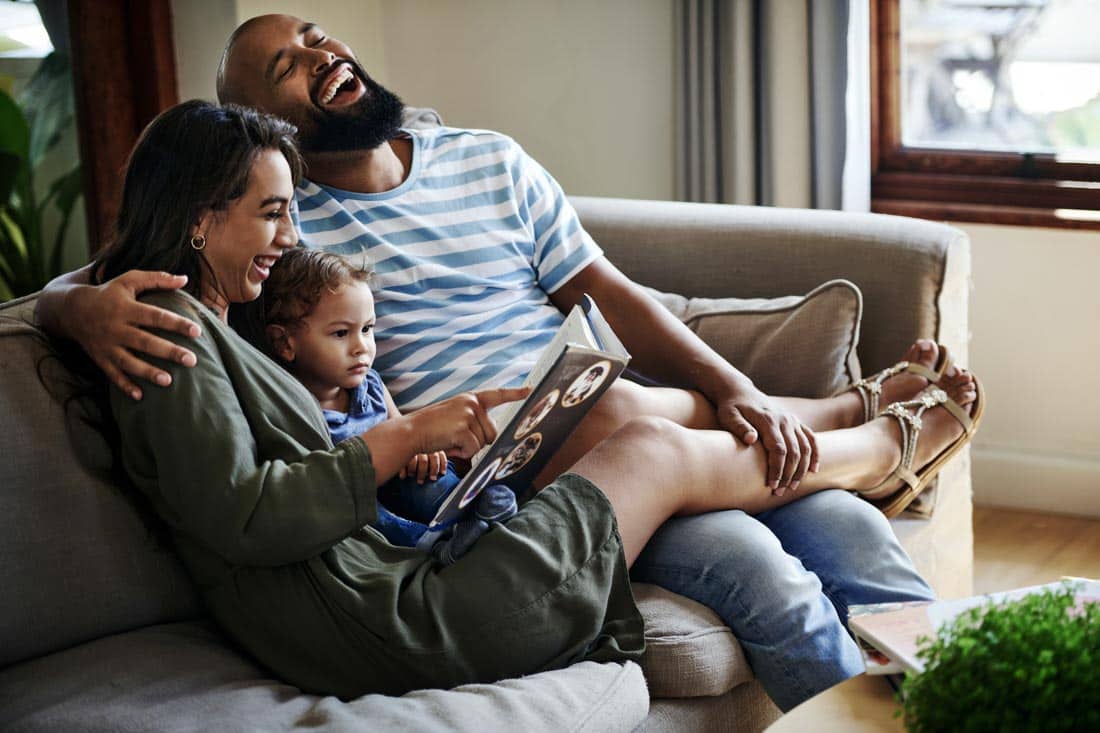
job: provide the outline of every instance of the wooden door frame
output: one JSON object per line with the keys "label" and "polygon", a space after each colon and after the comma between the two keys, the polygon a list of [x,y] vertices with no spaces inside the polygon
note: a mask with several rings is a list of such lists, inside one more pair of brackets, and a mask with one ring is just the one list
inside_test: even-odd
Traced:
{"label": "wooden door frame", "polygon": [[108,241],[122,191],[122,173],[131,150],[144,126],[160,112],[179,102],[170,0],[68,0],[69,28],[74,94],[90,255]]}

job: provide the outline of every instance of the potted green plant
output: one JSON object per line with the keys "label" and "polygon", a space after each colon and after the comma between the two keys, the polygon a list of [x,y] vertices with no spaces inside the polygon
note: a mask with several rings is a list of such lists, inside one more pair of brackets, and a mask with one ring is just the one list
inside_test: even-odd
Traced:
{"label": "potted green plant", "polygon": [[[45,154],[55,146],[73,119],[70,65],[64,55],[54,52],[45,58],[21,95],[20,103],[0,89],[0,301],[37,291],[62,270],[62,251],[64,239],[74,207],[81,193],[81,176],[79,165],[53,181],[40,201],[35,190],[34,175]],[[57,226],[48,242],[43,223],[51,209],[57,213]]]}
{"label": "potted green plant", "polygon": [[941,628],[935,639],[924,638],[918,656],[926,663],[923,673],[908,672],[900,689],[905,727],[913,733],[935,731],[985,731],[1001,733],[1016,731],[1100,731],[1100,604],[1077,602],[1073,586],[1068,584],[997,605],[987,605],[969,610]]}

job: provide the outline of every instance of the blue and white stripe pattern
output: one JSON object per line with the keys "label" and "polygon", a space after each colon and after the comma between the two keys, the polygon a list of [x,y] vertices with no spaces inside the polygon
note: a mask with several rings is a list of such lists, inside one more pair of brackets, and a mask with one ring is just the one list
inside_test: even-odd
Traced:
{"label": "blue and white stripe pattern", "polygon": [[382,375],[399,408],[414,409],[467,390],[519,385],[564,318],[548,296],[603,253],[581,226],[557,182],[510,138],[490,131],[440,128],[409,132],[414,146],[409,176],[399,187],[379,194],[358,194],[307,182],[297,191],[298,221],[304,244],[347,255],[365,255],[375,272],[372,285],[376,300],[378,353],[374,366]]}

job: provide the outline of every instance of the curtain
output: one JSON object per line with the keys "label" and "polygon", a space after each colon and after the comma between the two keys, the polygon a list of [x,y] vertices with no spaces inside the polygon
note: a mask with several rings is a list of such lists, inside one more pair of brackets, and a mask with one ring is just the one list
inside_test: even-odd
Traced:
{"label": "curtain", "polygon": [[860,191],[860,162],[865,159],[869,171],[869,121],[859,121],[868,107],[866,0],[677,0],[677,192],[680,199],[691,201],[831,208],[865,208]]}

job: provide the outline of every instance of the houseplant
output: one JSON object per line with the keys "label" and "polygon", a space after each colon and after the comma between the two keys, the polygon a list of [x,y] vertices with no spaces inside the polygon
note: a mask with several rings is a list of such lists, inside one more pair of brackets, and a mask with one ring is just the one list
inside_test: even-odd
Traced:
{"label": "houseplant", "polygon": [[[37,291],[62,270],[62,252],[64,239],[73,210],[81,192],[81,176],[79,165],[53,181],[40,201],[33,180],[42,159],[57,143],[73,119],[70,65],[67,58],[55,51],[43,60],[18,101],[0,89],[0,301]],[[44,223],[51,214],[56,214],[57,224],[48,238]]]}
{"label": "houseplant", "polygon": [[918,656],[926,663],[922,673],[907,673],[900,691],[906,728],[913,733],[931,731],[1067,731],[1100,730],[1100,604],[1077,602],[1072,584],[1064,584],[1056,589],[1049,589],[1002,604],[987,605],[969,610],[941,628],[935,640],[924,639]]}

